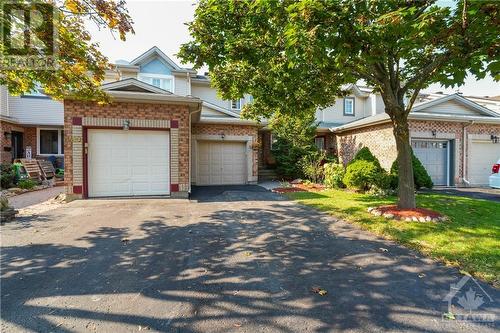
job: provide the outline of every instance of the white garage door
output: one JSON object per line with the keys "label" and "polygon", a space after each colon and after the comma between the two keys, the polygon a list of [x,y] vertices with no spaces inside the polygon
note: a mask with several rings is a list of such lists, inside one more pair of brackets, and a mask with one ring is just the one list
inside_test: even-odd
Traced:
{"label": "white garage door", "polygon": [[247,171],[246,164],[246,143],[240,142],[222,142],[198,141],[197,167],[197,177],[196,181],[197,185],[216,185],[239,184],[245,184]]}
{"label": "white garage door", "polygon": [[90,197],[117,196],[165,195],[170,193],[169,144],[169,131],[115,130],[88,130],[88,189]]}
{"label": "white garage door", "polygon": [[489,176],[491,175],[492,166],[497,162],[500,157],[500,144],[495,144],[490,141],[473,141],[469,148],[469,162],[468,179],[471,184],[476,185],[487,185]]}
{"label": "white garage door", "polygon": [[435,186],[436,185],[447,185],[448,174],[449,170],[448,159],[448,148],[449,142],[443,141],[421,140],[412,140],[412,146],[414,154],[421,162],[431,178]]}

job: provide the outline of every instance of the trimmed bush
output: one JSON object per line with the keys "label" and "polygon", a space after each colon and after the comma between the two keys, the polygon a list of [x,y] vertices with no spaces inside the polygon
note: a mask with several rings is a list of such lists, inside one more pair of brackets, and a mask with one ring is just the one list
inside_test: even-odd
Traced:
{"label": "trimmed bush", "polygon": [[357,160],[348,164],[343,180],[344,184],[349,188],[354,189],[365,191],[369,189],[374,185],[377,185],[380,180],[381,171],[379,166],[378,166],[372,161],[361,160]]}
{"label": "trimmed bush", "polygon": [[37,184],[36,182],[31,179],[23,179],[18,182],[18,187],[22,189],[29,189],[27,190],[34,188]]}
{"label": "trimmed bush", "polygon": [[1,176],[0,181],[1,189],[6,189],[12,187],[14,183],[15,179],[15,172],[11,164],[10,164],[5,163],[0,165]]}
{"label": "trimmed bush", "polygon": [[[412,151],[412,161],[414,177],[414,183],[416,189],[425,188],[431,189],[433,187],[433,183],[431,178],[422,164]],[[398,178],[398,166],[397,160],[392,163],[390,175],[394,177],[393,184],[394,188],[397,188]]]}
{"label": "trimmed bush", "polygon": [[350,163],[352,163],[361,160],[372,162],[373,162],[378,169],[382,171],[383,169],[380,164],[379,160],[372,154],[368,147],[364,147],[358,151],[353,159]]}
{"label": "trimmed bush", "polygon": [[345,170],[343,165],[339,163],[327,163],[323,165],[324,171],[324,181],[325,185],[329,188],[340,188],[344,187],[343,179],[345,174]]}

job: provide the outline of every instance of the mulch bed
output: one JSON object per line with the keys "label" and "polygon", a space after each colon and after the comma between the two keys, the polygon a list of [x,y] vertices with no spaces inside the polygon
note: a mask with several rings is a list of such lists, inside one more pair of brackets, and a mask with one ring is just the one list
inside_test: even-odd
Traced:
{"label": "mulch bed", "polygon": [[272,191],[276,193],[283,193],[302,192],[317,192],[321,191],[325,189],[325,186],[320,184],[307,184],[299,183],[297,184],[292,184],[292,187],[286,187],[274,188]]}
{"label": "mulch bed", "polygon": [[383,216],[387,218],[399,220],[411,221],[420,222],[436,222],[443,221],[447,220],[447,217],[435,211],[423,208],[407,209],[401,209],[394,205],[388,205],[369,209],[372,214],[378,216]]}

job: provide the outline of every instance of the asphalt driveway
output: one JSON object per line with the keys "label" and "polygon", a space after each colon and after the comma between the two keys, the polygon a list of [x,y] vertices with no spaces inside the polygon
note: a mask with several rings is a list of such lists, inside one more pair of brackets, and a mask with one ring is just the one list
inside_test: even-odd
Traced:
{"label": "asphalt driveway", "polygon": [[[76,201],[34,218],[27,218],[2,226],[1,273],[1,330],[5,332],[19,331],[94,332],[154,331],[193,332],[384,332],[397,331],[426,332],[494,332],[496,327],[475,325],[457,320],[442,320],[448,304],[443,300],[450,290],[450,284],[458,282],[462,277],[455,269],[445,267],[393,243],[378,238],[353,226],[306,207],[285,200],[269,192],[249,191],[237,188],[214,195],[210,202],[154,199]],[[480,310],[500,318],[499,304],[485,298]],[[500,292],[484,284],[480,284],[489,297],[500,301]],[[315,286],[327,290],[323,297],[312,291]]]}

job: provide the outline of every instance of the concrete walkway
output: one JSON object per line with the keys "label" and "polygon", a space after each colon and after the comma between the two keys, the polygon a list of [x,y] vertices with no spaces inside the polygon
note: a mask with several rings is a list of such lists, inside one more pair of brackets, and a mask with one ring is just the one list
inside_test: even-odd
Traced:
{"label": "concrete walkway", "polygon": [[19,209],[27,207],[33,205],[44,202],[64,192],[64,186],[58,186],[54,187],[36,191],[24,193],[10,198],[8,200],[10,205],[14,207],[15,209]]}
{"label": "concrete walkway", "polygon": [[[280,333],[301,332],[498,332],[500,292],[485,284],[469,282],[461,288],[464,292],[471,288],[482,299],[478,313],[496,316],[491,326],[441,318],[448,310],[446,299],[451,287],[465,277],[455,269],[443,266],[415,252],[318,211],[284,199],[276,194],[252,187],[248,190],[233,187],[221,192],[214,190],[209,197],[199,194],[199,201],[158,199],[114,200],[78,200],[39,215],[20,219],[2,226],[1,263],[1,331],[6,332],[211,332],[276,332]],[[454,314],[462,310],[454,297]],[[324,297],[317,293],[321,289],[328,291]]]}

